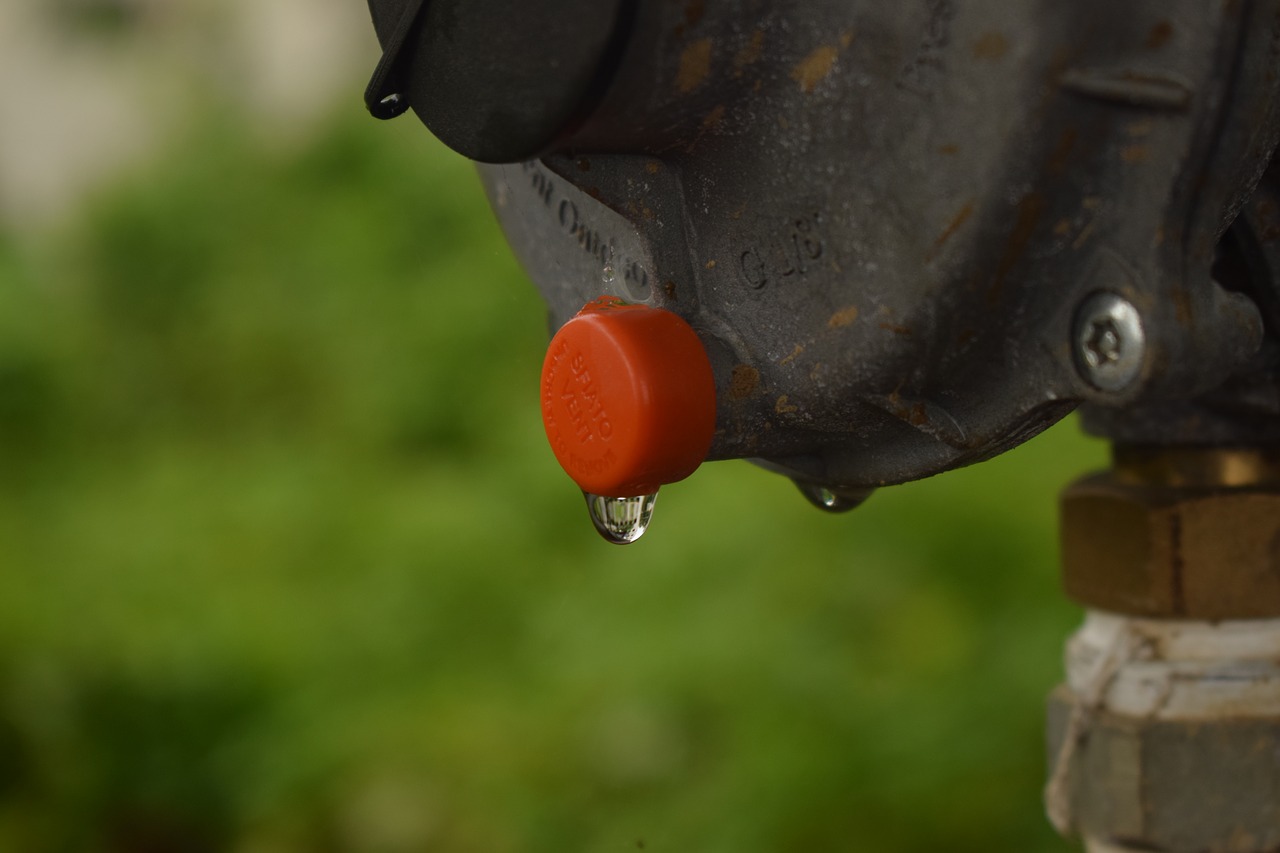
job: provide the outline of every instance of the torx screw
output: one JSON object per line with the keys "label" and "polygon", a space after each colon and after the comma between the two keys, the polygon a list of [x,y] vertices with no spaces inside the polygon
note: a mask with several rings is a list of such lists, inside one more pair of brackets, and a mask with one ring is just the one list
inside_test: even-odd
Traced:
{"label": "torx screw", "polygon": [[1145,335],[1140,316],[1136,308],[1124,298],[1110,292],[1098,292],[1086,299],[1077,312],[1074,330],[1073,348],[1077,366],[1083,378],[1099,390],[1109,392],[1123,391],[1136,379],[1141,371],[1145,354]]}

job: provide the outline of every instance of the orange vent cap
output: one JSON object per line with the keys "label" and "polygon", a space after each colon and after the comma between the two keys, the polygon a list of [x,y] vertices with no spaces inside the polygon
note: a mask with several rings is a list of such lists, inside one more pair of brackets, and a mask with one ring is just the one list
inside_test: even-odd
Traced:
{"label": "orange vent cap", "polygon": [[713,371],[704,346],[690,325],[671,311],[627,303],[615,297],[601,297],[591,302],[560,329],[551,341],[541,374],[541,398],[544,425],[555,456],[569,476],[586,492],[609,497],[630,497],[655,493],[660,485],[686,479],[706,458],[714,435],[716,403]]}

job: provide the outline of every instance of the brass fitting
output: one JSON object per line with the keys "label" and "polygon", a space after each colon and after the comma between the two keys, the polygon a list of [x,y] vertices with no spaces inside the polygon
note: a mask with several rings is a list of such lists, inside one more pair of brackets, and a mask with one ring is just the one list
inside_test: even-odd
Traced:
{"label": "brass fitting", "polygon": [[1089,476],[1071,485],[1063,494],[1061,506],[1064,582],[1068,596],[1088,607],[1137,616],[1214,620],[1280,617],[1280,450],[1249,448],[1152,448],[1118,447],[1112,471]]}

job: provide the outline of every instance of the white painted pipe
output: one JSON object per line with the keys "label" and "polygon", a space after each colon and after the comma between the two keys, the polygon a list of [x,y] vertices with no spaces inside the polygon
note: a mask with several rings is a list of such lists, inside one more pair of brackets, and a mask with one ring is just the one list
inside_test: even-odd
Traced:
{"label": "white painted pipe", "polygon": [[[1045,790],[1047,815],[1061,833],[1070,834],[1074,824],[1067,782],[1076,747],[1085,740],[1096,713],[1102,711],[1137,719],[1156,720],[1209,721],[1225,717],[1280,717],[1280,619],[1209,622],[1205,621],[1138,618],[1091,610],[1080,629],[1069,639],[1066,649],[1067,681],[1076,701],[1053,773]],[[1086,837],[1087,853],[1137,853],[1137,849]]]}
{"label": "white painted pipe", "polygon": [[1134,618],[1090,610],[1083,625],[1068,642],[1066,654],[1067,680],[1074,694],[1096,709],[1144,719],[1185,720],[1213,718],[1231,715],[1280,716],[1280,619],[1212,622]]}

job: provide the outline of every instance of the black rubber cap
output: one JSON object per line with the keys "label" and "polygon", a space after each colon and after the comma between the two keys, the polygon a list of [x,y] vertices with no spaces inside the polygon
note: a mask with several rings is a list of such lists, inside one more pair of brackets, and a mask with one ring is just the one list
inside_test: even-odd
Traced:
{"label": "black rubber cap", "polygon": [[[517,162],[539,155],[595,103],[614,68],[624,39],[626,0],[425,0],[408,30],[384,87],[413,109],[426,126],[449,147],[474,160],[494,163]],[[384,50],[389,50],[407,9],[413,15],[414,0],[369,0],[374,23]]]}

